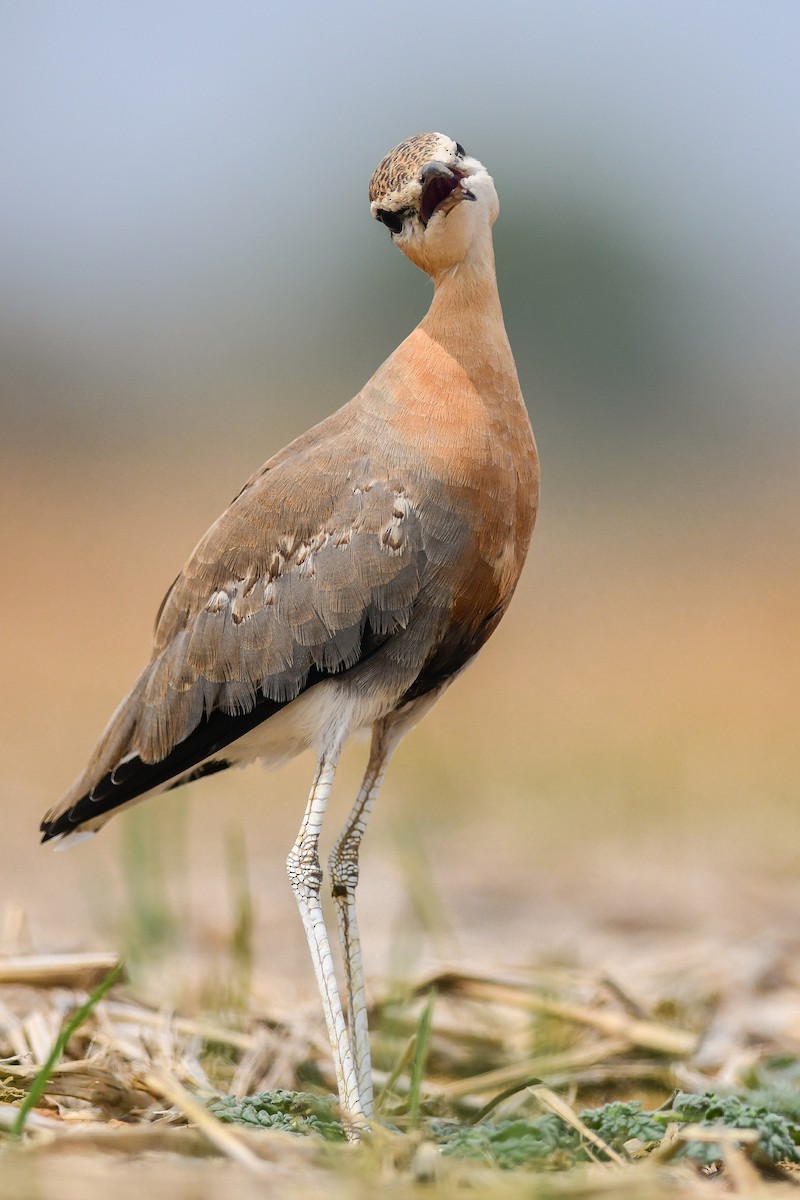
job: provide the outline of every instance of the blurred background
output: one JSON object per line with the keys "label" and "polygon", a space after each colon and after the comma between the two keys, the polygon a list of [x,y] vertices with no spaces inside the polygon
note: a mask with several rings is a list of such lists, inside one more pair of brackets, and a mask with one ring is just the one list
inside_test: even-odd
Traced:
{"label": "blurred background", "polygon": [[[373,975],[428,955],[513,962],[606,953],[603,937],[669,926],[758,936],[769,924],[795,925],[800,905],[798,568],[800,407],[800,158],[800,9],[789,0],[756,5],[719,0],[544,0],[376,5],[5,0],[0,13],[2,168],[0,195],[0,479],[6,596],[0,748],[5,939],[52,949],[118,943],[131,920],[170,928],[205,957],[252,902],[255,952],[264,969],[311,987],[302,938],[282,864],[301,818],[312,762],[219,775],[118,819],[99,837],[62,856],[37,848],[37,821],[81,769],[97,734],[145,659],[158,602],[192,546],[252,470],[289,439],[351,397],[427,309],[431,287],[368,216],[367,183],[377,161],[402,138],[429,128],[449,133],[490,168],[502,200],[496,243],[502,302],[543,461],[542,513],[520,594],[489,648],[399,753],[365,844],[363,923]],[[366,749],[354,746],[341,767],[328,841],[356,788]]]}

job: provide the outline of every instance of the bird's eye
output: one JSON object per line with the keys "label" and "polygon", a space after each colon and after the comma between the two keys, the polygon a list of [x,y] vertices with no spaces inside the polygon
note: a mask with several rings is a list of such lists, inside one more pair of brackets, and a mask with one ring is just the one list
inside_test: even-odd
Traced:
{"label": "bird's eye", "polygon": [[463,147],[460,143],[456,142],[456,152],[457,156],[462,158],[466,157],[466,153]]}
{"label": "bird's eye", "polygon": [[403,225],[403,213],[389,210],[377,210],[376,214],[376,218],[382,222],[393,234],[397,234],[401,232]]}

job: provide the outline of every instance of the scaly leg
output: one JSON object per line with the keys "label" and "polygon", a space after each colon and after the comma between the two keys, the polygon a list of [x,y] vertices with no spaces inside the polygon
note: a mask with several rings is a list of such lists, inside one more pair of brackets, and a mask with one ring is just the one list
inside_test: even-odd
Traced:
{"label": "scaly leg", "polygon": [[351,1138],[358,1139],[359,1130],[367,1123],[360,1097],[359,1082],[351,1044],[336,981],[328,936],[324,921],[321,903],[322,872],[318,852],[319,835],[336,768],[336,760],[323,757],[320,761],[297,839],[287,861],[287,872],[296,898],[308,941],[326,1020],[335,1066],[340,1104]]}
{"label": "scaly leg", "polygon": [[359,876],[358,860],[360,844],[368,819],[391,757],[405,733],[424,715],[441,693],[441,689],[407,705],[374,724],[369,760],[359,793],[342,832],[329,857],[332,893],[336,905],[347,992],[347,1024],[354,1057],[362,1112],[369,1119],[373,1109],[373,1092],[366,997],[362,954],[356,911],[355,895]]}
{"label": "scaly leg", "polygon": [[336,906],[342,955],[344,962],[347,993],[347,1024],[354,1055],[361,1109],[367,1118],[372,1116],[373,1098],[366,998],[362,954],[356,912],[355,895],[359,873],[358,855],[361,838],[396,741],[387,742],[385,720],[374,725],[369,761],[358,796],[340,836],[329,857],[332,893]]}

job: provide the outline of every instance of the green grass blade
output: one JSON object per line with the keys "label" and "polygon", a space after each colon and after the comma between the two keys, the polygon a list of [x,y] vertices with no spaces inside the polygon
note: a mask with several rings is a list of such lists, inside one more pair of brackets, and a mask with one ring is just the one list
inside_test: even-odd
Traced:
{"label": "green grass blade", "polygon": [[239,825],[227,831],[227,859],[228,877],[234,918],[230,944],[230,950],[232,962],[230,1003],[246,1011],[248,1006],[252,981],[254,954],[255,909],[249,879],[246,844],[243,832]]}
{"label": "green grass blade", "polygon": [[85,1003],[78,1008],[60,1032],[47,1059],[34,1080],[30,1090],[20,1106],[19,1112],[10,1131],[10,1136],[15,1139],[21,1137],[28,1114],[38,1103],[45,1091],[49,1079],[63,1053],[70,1038],[90,1015],[98,1003],[116,981],[122,970],[122,963],[118,963],[101,982],[88,997]]}
{"label": "green grass blade", "polygon": [[421,1014],[416,1034],[413,1059],[411,1064],[408,1103],[408,1114],[412,1126],[417,1123],[420,1106],[422,1085],[427,1058],[432,1022],[433,1011],[436,999],[436,988],[431,988],[428,994],[427,1002]]}
{"label": "green grass blade", "polygon": [[415,1033],[405,1044],[399,1056],[386,1081],[378,1093],[375,1100],[375,1110],[380,1115],[394,1095],[394,1088],[397,1081],[409,1065],[413,1057],[417,1041]]}

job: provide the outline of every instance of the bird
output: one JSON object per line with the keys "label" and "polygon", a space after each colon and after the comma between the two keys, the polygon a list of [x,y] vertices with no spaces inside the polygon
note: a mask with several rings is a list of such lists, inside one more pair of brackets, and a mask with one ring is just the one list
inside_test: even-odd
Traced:
{"label": "bird", "polygon": [[[286,867],[308,941],[330,1040],[341,1114],[354,1141],[374,1115],[364,971],[356,910],[360,842],[390,759],[400,742],[475,657],[505,614],[524,566],[539,504],[539,459],[499,301],[491,234],[500,207],[492,176],[457,142],[442,133],[422,133],[401,142],[377,165],[369,185],[370,210],[401,252],[433,279],[433,296],[427,314],[354,398],[267,460],[198,543],[167,592],[156,617],[152,657],[114,713],[78,780],[41,823],[42,840],[70,840],[99,830],[113,814],[140,801],[233,766],[260,760],[272,766],[310,748],[317,758],[312,787]],[[358,730],[372,731],[368,762],[356,800],[328,859],[330,883],[337,918],[346,1000],[343,1004],[322,907],[321,828],[342,746]]]}

